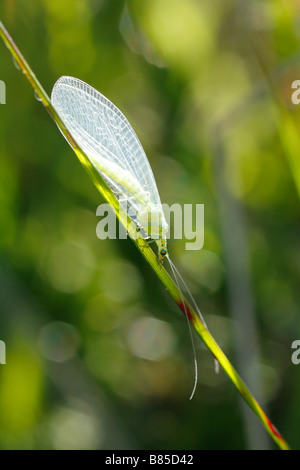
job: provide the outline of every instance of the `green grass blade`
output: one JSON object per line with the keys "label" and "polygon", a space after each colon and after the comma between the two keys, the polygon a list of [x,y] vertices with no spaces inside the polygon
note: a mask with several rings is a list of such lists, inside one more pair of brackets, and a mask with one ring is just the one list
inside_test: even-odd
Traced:
{"label": "green grass blade", "polygon": [[222,367],[238,391],[257,416],[280,449],[286,450],[290,447],[264,412],[234,368],[228,359],[185,298],[183,303],[179,290],[146,241],[140,237],[135,240],[136,231],[130,227],[130,219],[124,211],[120,211],[118,201],[100,175],[90,162],[87,156],[81,149],[67,129],[64,125],[51,103],[50,99],[0,20],[0,35],[12,55],[47,110],[69,142],[94,183],[103,196],[113,207],[117,215],[128,232],[130,237],[166,288],[183,313],[188,319],[201,339]]}

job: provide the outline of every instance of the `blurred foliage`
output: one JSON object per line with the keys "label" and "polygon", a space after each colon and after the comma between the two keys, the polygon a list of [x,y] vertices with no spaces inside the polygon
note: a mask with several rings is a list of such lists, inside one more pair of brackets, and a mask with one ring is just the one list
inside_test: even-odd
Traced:
{"label": "blurred foliage", "polygon": [[[205,245],[201,251],[186,252],[184,240],[170,240],[169,249],[183,273],[212,332],[234,363],[239,354],[233,331],[243,324],[231,316],[230,299],[239,297],[239,287],[228,289],[229,261],[235,254],[226,252],[219,208],[225,193],[242,212],[249,262],[244,273],[250,280],[259,347],[258,368],[263,387],[262,400],[278,428],[294,448],[299,448],[298,425],[300,417],[300,371],[291,361],[291,342],[300,337],[299,308],[300,301],[299,200],[300,110],[291,101],[291,83],[300,77],[299,30],[300,10],[298,1],[267,1],[151,0],[2,0],[0,17],[49,94],[60,75],[73,75],[91,84],[114,102],[128,117],[144,146],[156,178],[162,202],[205,204]],[[193,385],[193,357],[187,325],[131,242],[127,240],[98,240],[96,236],[96,208],[102,201],[73,154],[16,68],[4,46],[0,44],[0,79],[6,83],[6,105],[0,105],[0,337],[7,345],[7,365],[0,365],[0,448],[111,449],[241,449],[249,447],[240,407],[236,406],[237,394],[222,372],[215,376],[212,359],[196,339],[199,368],[199,384],[194,400],[187,400]]]}

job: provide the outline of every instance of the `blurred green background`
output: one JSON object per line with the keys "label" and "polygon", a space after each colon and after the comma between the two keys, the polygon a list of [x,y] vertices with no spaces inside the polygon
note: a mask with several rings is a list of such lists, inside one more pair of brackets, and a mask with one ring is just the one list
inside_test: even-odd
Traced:
{"label": "blurred green background", "polygon": [[[299,1],[185,0],[1,0],[0,17],[48,93],[60,75],[71,75],[86,81],[107,96],[124,112],[136,131],[146,151],[156,179],[162,202],[205,204],[205,245],[201,251],[185,251],[185,240],[169,240],[169,251],[195,296],[212,333],[291,446],[299,449],[300,391],[300,367],[291,363],[291,342],[300,338],[300,238],[300,107],[291,103],[291,83],[300,78]],[[6,48],[0,43],[0,79],[6,83],[6,104],[0,106],[0,339],[6,342],[8,364],[0,366],[0,449],[224,449],[275,448],[258,421],[244,406],[237,392],[222,371],[216,376],[212,358],[195,335],[199,368],[199,384],[193,401],[189,401],[194,375],[191,343],[187,323],[130,240],[99,240],[96,236],[96,208],[103,200],[16,66]]]}

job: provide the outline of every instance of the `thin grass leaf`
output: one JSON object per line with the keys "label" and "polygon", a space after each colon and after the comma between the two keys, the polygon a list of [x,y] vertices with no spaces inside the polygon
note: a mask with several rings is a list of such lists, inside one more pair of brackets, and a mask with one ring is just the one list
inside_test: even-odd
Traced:
{"label": "thin grass leaf", "polygon": [[280,449],[287,450],[291,448],[281,435],[258,403],[228,359],[216,342],[197,314],[184,297],[183,300],[177,287],[147,242],[141,237],[136,238],[136,231],[130,225],[131,220],[125,212],[119,209],[118,201],[98,172],[92,165],[86,155],[79,146],[61,120],[51,103],[50,99],[36,77],[0,20],[0,35],[18,65],[34,89],[36,94],[71,145],[77,156],[85,168],[93,182],[103,196],[112,206],[120,220],[128,232],[130,237],[145,259],[159,278],[183,313],[188,319],[201,339],[222,367],[240,394],[257,416],[272,438]]}

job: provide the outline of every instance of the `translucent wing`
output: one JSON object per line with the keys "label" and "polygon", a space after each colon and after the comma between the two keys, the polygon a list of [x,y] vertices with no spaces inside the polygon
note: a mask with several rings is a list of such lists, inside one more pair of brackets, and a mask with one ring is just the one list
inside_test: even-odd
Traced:
{"label": "translucent wing", "polygon": [[167,228],[162,209],[159,195],[156,184],[149,162],[136,134],[126,118],[117,107],[99,92],[79,79],[63,76],[57,81],[52,90],[51,101],[66,126],[74,138],[89,158],[91,162],[101,174],[124,208],[139,226],[139,215],[154,209],[161,214],[163,227]]}

